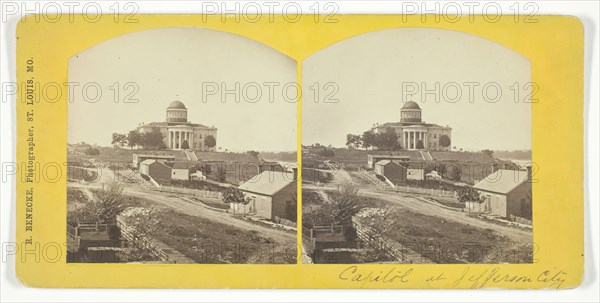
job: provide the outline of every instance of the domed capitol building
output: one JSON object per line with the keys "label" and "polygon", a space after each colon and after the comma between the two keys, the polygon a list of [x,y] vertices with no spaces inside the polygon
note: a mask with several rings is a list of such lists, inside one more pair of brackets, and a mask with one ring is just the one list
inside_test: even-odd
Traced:
{"label": "domed capitol building", "polygon": [[153,122],[141,125],[136,129],[143,133],[151,132],[153,128],[157,128],[161,131],[165,145],[169,149],[184,149],[185,145],[190,149],[206,151],[215,151],[217,145],[211,146],[207,146],[206,141],[207,137],[212,136],[216,143],[217,135],[217,128],[189,122],[187,118],[187,109],[183,102],[177,100],[170,103],[166,110],[166,122]]}
{"label": "domed capitol building", "polygon": [[422,122],[422,111],[419,105],[413,101],[409,101],[404,104],[400,111],[400,122],[392,122],[381,124],[377,124],[371,129],[375,133],[384,133],[390,128],[394,130],[398,136],[398,139],[403,149],[412,150],[416,150],[420,140],[423,145],[423,149],[447,151],[451,150],[451,143],[447,147],[440,143],[440,137],[447,136],[451,140],[451,136],[452,128],[448,126],[441,126],[436,124],[426,123]]}

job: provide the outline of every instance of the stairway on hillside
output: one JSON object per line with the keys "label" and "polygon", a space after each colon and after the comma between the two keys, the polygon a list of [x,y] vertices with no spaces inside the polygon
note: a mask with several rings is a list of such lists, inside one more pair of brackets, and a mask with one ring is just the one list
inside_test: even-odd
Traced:
{"label": "stairway on hillside", "polygon": [[421,157],[422,155],[423,160],[428,161],[433,161],[433,158],[429,152],[430,151],[420,151]]}
{"label": "stairway on hillside", "polygon": [[197,161],[198,159],[196,155],[193,150],[185,150],[185,154],[186,154],[188,160],[191,161]]}

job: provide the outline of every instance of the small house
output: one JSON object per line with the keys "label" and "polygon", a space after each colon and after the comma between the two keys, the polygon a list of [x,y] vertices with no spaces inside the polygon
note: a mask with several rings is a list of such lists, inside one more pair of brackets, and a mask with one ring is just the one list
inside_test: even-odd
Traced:
{"label": "small house", "polygon": [[496,171],[477,183],[473,187],[482,195],[484,207],[490,214],[505,218],[509,218],[518,217],[531,220],[532,214],[532,195],[531,168],[529,167],[527,171],[519,170],[511,170],[501,169]]}
{"label": "small house", "polygon": [[171,180],[171,168],[165,164],[155,159],[148,159],[140,162],[139,173],[147,175],[151,177],[155,180]]}
{"label": "small house", "polygon": [[378,174],[384,176],[393,183],[396,184],[401,181],[405,181],[407,178],[407,168],[390,160],[380,160],[375,164],[374,171]]}
{"label": "small house", "polygon": [[410,162],[406,162],[402,164],[406,167],[407,171],[407,180],[416,180],[420,181],[425,180],[425,162],[421,161],[412,161]]}
{"label": "small house", "polygon": [[141,162],[151,159],[156,160],[162,163],[170,162],[175,160],[175,156],[166,154],[133,154],[132,157],[132,161],[134,166],[138,168],[139,168]]}
{"label": "small house", "polygon": [[189,180],[190,173],[189,172],[189,167],[188,163],[184,162],[176,162],[172,164],[171,179],[176,180]]}
{"label": "small house", "polygon": [[[290,219],[288,215],[295,213],[296,203],[295,205],[296,180],[294,172],[276,172],[266,170],[243,183],[238,187],[250,201],[247,205],[233,204],[230,206],[238,213],[242,212],[267,219],[273,220],[277,217]],[[294,222],[296,218],[291,218]]]}

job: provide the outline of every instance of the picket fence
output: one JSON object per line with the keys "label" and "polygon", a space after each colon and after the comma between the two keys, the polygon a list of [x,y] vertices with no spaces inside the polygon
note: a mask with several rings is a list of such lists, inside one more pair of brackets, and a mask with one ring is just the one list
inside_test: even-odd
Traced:
{"label": "picket fence", "polygon": [[167,186],[159,185],[159,187],[154,189],[159,191],[173,193],[179,193],[193,195],[197,197],[210,198],[218,199],[222,199],[222,193],[217,191],[204,190],[198,189],[187,188],[171,186]]}

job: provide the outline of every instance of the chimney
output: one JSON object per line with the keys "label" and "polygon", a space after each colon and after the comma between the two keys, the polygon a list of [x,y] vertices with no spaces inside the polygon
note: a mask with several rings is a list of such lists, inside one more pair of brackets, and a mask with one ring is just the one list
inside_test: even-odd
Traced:
{"label": "chimney", "polygon": [[296,168],[292,168],[293,172],[293,177],[294,179],[292,180],[297,181],[298,171],[298,169]]}
{"label": "chimney", "polygon": [[527,180],[532,180],[532,167],[533,166],[529,165],[527,167]]}

